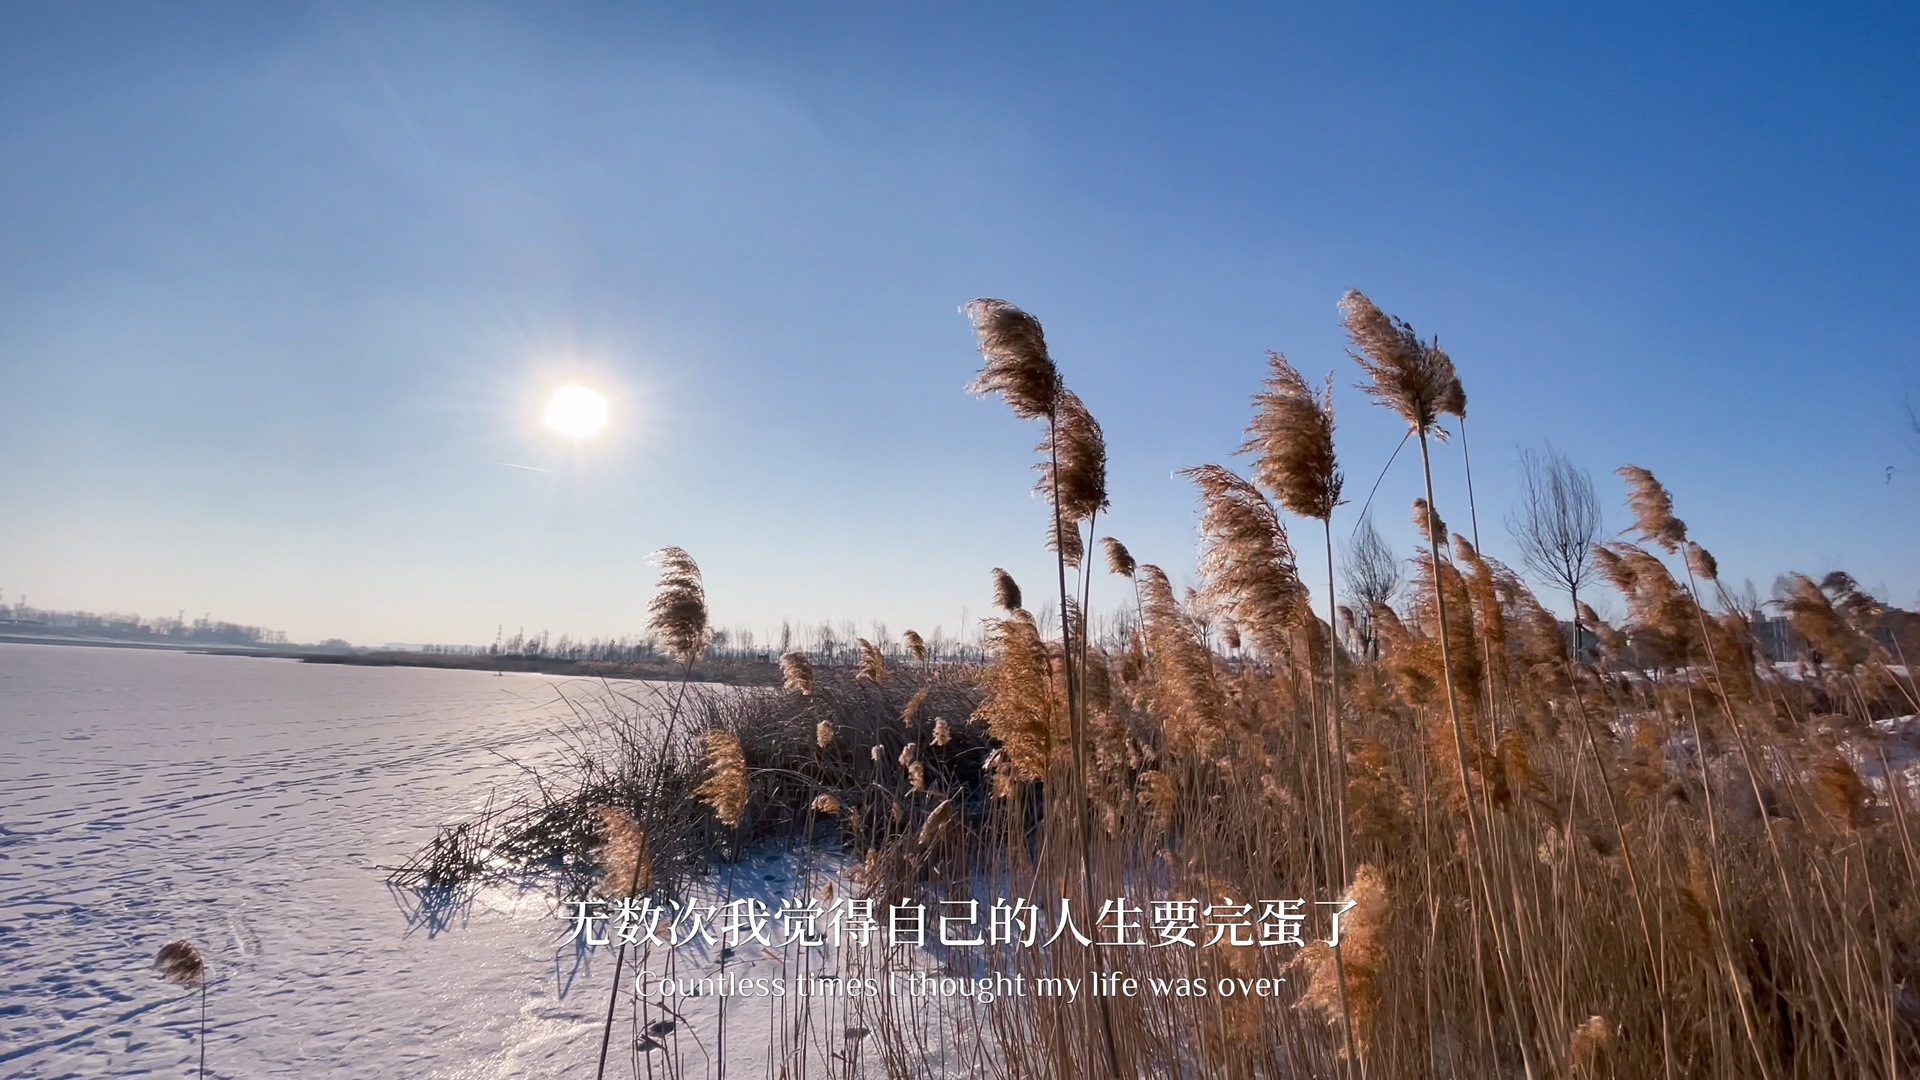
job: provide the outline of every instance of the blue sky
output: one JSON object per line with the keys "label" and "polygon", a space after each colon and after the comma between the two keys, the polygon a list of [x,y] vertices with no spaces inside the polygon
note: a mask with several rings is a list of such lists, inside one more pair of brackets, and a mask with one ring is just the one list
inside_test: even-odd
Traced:
{"label": "blue sky", "polygon": [[[1335,371],[1342,460],[1357,504],[1394,449],[1401,426],[1357,392],[1334,305],[1353,286],[1448,346],[1465,379],[1484,546],[1505,559],[1517,446],[1552,442],[1597,476],[1613,529],[1627,524],[1615,465],[1651,467],[1730,580],[1844,568],[1906,606],[1920,600],[1920,443],[1905,415],[1920,396],[1920,11],[1906,6],[1323,7],[931,5],[26,5],[0,8],[0,589],[43,606],[215,616],[354,641],[490,641],[496,625],[586,635],[637,631],[653,579],[644,554],[677,543],[702,562],[717,622],[751,628],[849,618],[950,633],[986,612],[996,564],[1038,591],[1049,571],[1029,468],[1038,431],[962,391],[979,362],[959,306],[976,295],[1007,297],[1043,319],[1061,370],[1105,426],[1112,456],[1113,534],[1181,579],[1195,557],[1193,496],[1173,470],[1231,455],[1270,348],[1285,351],[1313,380]],[[572,379],[599,385],[614,401],[607,433],[576,448],[536,424],[546,393]],[[1404,455],[1380,485],[1375,520],[1407,552],[1418,462]],[[1457,528],[1468,521],[1457,448],[1438,458],[1439,510]],[[1316,530],[1295,530],[1308,580],[1324,580]]]}

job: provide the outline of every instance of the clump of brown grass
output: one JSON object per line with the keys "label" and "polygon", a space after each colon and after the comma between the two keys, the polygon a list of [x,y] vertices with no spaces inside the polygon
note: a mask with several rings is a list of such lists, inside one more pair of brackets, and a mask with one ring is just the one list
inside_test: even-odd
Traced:
{"label": "clump of brown grass", "polygon": [[1585,628],[1595,632],[1603,655],[1614,658],[1624,657],[1629,646],[1625,636],[1608,622],[1600,617],[1592,607],[1584,602],[1580,602],[1577,607],[1581,623]]}
{"label": "clump of brown grass", "polygon": [[953,818],[954,810],[954,799],[948,798],[937,805],[926,817],[916,837],[916,845],[923,849],[929,847],[942,833]]}
{"label": "clump of brown grass", "polygon": [[[1337,619],[1331,517],[1342,501],[1343,479],[1334,449],[1334,422],[1331,375],[1318,395],[1280,352],[1269,352],[1269,374],[1261,392],[1253,398],[1255,409],[1240,452],[1254,454],[1254,479],[1268,490],[1287,511],[1321,522],[1328,569],[1327,594],[1330,620]],[[1327,683],[1327,717],[1324,730],[1331,765],[1333,797],[1341,823],[1337,871],[1344,878],[1347,861],[1345,746],[1343,711],[1340,705],[1339,650],[1336,634],[1326,635]],[[1224,638],[1231,650],[1241,646],[1237,620],[1230,616]],[[1316,629],[1310,612],[1300,618],[1307,626],[1309,641]],[[1301,585],[1298,606],[1306,609],[1305,588]]]}
{"label": "clump of brown grass", "polygon": [[[1463,386],[1456,374],[1442,390],[1436,404],[1438,412],[1442,415],[1449,415],[1464,421],[1466,417],[1467,401]],[[1433,344],[1438,349],[1437,337]]]}

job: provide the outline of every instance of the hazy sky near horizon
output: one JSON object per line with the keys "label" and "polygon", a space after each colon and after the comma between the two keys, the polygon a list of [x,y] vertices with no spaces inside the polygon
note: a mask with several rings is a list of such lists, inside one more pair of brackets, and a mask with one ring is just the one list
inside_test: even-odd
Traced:
{"label": "hazy sky near horizon", "polygon": [[[1356,391],[1335,302],[1354,287],[1447,346],[1466,384],[1480,526],[1490,554],[1518,563],[1501,522],[1514,501],[1516,447],[1550,441],[1596,475],[1612,531],[1627,525],[1616,465],[1652,468],[1730,582],[1843,568],[1903,606],[1920,602],[1920,441],[1907,420],[1920,388],[1920,9],[1909,5],[1193,5],[794,5],[12,4],[0,9],[0,587],[44,607],[199,614],[279,628],[297,640],[490,642],[496,627],[581,635],[639,632],[660,545],[685,546],[704,567],[715,622],[754,629],[848,618],[950,633],[987,612],[994,565],[1044,594],[1043,504],[1029,495],[1036,428],[963,391],[979,363],[960,304],[1004,296],[1042,318],[1061,371],[1106,427],[1114,511],[1100,529],[1190,581],[1195,499],[1175,469],[1231,458],[1271,348],[1336,386],[1348,529],[1404,427]],[[537,423],[548,393],[571,380],[598,386],[613,403],[607,431],[575,446]],[[1374,519],[1407,555],[1419,458],[1403,453],[1379,486]],[[1440,513],[1463,532],[1469,519],[1457,440],[1436,458]],[[1317,525],[1294,528],[1307,580],[1325,581]]]}

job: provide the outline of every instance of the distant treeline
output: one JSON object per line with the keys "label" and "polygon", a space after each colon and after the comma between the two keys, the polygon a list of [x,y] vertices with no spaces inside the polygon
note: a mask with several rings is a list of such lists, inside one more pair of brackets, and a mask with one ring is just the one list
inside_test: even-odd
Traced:
{"label": "distant treeline", "polygon": [[59,634],[65,636],[98,637],[119,640],[154,641],[249,646],[286,645],[286,635],[281,631],[211,619],[208,615],[188,622],[184,617],[149,619],[130,614],[35,609],[22,601],[11,605],[0,604],[0,629],[17,633]]}
{"label": "distant treeline", "polygon": [[[875,623],[863,631],[855,622],[849,620],[803,625],[782,622],[777,631],[757,633],[747,628],[713,628],[705,655],[716,660],[774,660],[788,652],[803,652],[822,663],[857,663],[862,651],[859,642],[864,639],[876,645],[888,658],[898,659],[908,652],[899,637],[889,632],[885,624]],[[492,645],[422,645],[409,650],[432,655],[517,657],[531,659],[632,664],[658,659],[662,653],[653,635],[577,638],[565,633],[554,639],[547,630],[531,635],[522,630],[512,635],[499,634]],[[960,662],[983,659],[986,654],[979,643],[952,638],[937,628],[923,637],[929,660]]]}

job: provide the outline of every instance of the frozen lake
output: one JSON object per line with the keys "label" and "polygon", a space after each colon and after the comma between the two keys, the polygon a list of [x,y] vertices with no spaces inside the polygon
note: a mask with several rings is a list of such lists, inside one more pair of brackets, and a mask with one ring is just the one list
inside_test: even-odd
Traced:
{"label": "frozen lake", "polygon": [[40,1078],[193,1075],[198,995],[159,981],[149,966],[160,945],[183,936],[201,945],[211,971],[207,1063],[211,1076],[491,1077],[591,1074],[609,972],[580,973],[556,945],[565,928],[541,897],[483,896],[464,925],[434,935],[413,926],[380,867],[397,864],[441,823],[474,809],[518,773],[501,755],[535,759],[553,748],[562,690],[589,692],[575,679],[460,671],[352,667],[128,649],[0,644],[0,1076]]}

